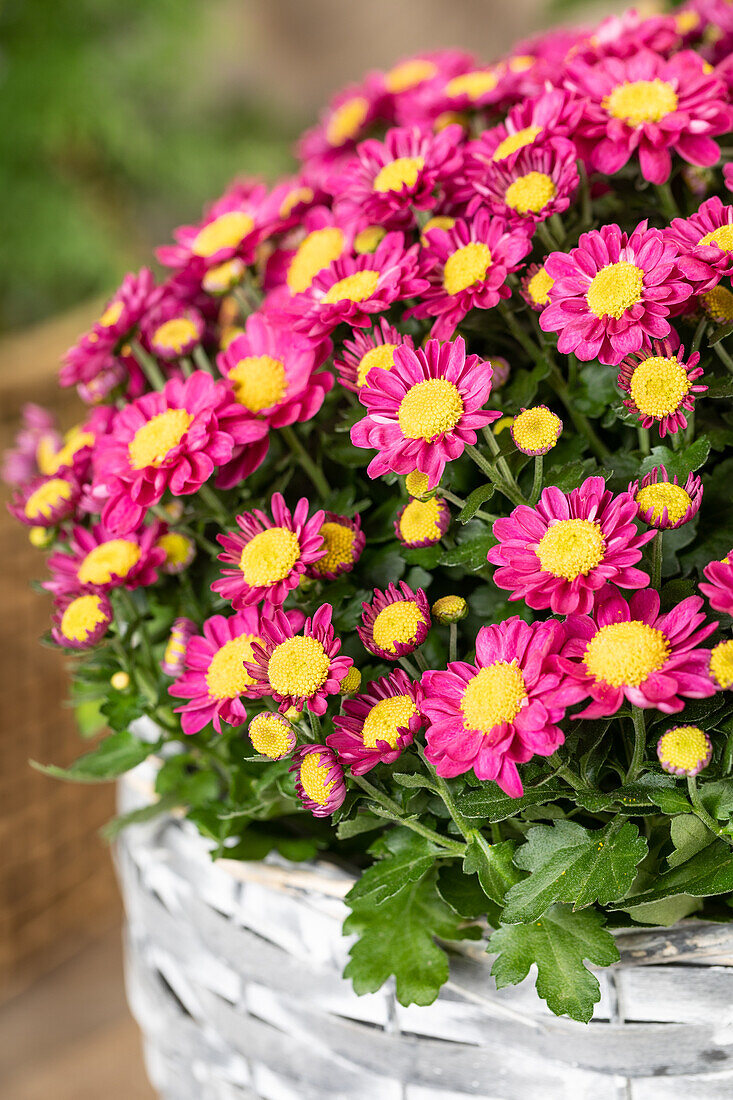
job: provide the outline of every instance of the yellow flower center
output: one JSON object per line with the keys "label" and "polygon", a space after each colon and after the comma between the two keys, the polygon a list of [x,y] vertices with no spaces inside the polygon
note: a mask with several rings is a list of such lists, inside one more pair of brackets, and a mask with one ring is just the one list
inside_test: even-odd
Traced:
{"label": "yellow flower center", "polygon": [[700,22],[700,16],[697,12],[688,10],[678,13],[674,16],[677,33],[685,35],[697,29]]}
{"label": "yellow flower center", "polygon": [[244,357],[229,372],[228,376],[234,384],[234,393],[237,401],[253,413],[258,413],[279,403],[285,395],[287,384],[285,368],[282,362],[267,355]]}
{"label": "yellow flower center", "polygon": [[691,387],[684,365],[680,363],[676,357],[651,357],[642,361],[634,370],[630,382],[630,394],[640,413],[660,419],[676,411]]}
{"label": "yellow flower center", "polygon": [[471,242],[452,253],[446,260],[443,273],[443,285],[448,294],[454,295],[466,289],[470,286],[485,279],[488,270],[492,262],[491,253],[487,245],[481,242]]}
{"label": "yellow flower center", "polygon": [[733,686],[733,641],[729,640],[718,644],[711,650],[710,665],[710,672],[720,688],[728,690]]}
{"label": "yellow flower center", "polygon": [[138,470],[151,466],[159,467],[163,463],[170,452],[180,443],[194,419],[193,415],[182,409],[170,409],[152,417],[149,421],[136,431],[128,446],[128,451],[131,467]]}
{"label": "yellow flower center", "polygon": [[192,321],[184,317],[169,320],[157,328],[152,339],[153,343],[180,354],[193,341],[198,341],[198,331]]}
{"label": "yellow flower center", "polygon": [[443,536],[439,522],[441,513],[439,500],[434,497],[425,502],[415,499],[411,500],[404,509],[399,520],[399,526],[401,537],[408,543],[427,541],[438,541]]}
{"label": "yellow flower center", "polygon": [[487,70],[479,70],[460,75],[449,81],[445,89],[446,95],[450,98],[456,98],[466,96],[472,103],[484,95],[494,90],[498,83],[498,78],[494,72]]}
{"label": "yellow flower center", "polygon": [[72,641],[84,641],[94,632],[99,625],[107,619],[100,597],[89,593],[71,601],[61,616],[60,631],[63,636]]}
{"label": "yellow flower center", "polygon": [[335,571],[339,566],[351,564],[353,560],[353,550],[355,538],[355,531],[349,526],[334,521],[326,521],[320,529],[320,533],[324,540],[325,556],[313,563],[313,570],[322,575]]}
{"label": "yellow flower center", "polygon": [[276,646],[269,660],[268,667],[268,678],[273,691],[280,695],[308,699],[317,693],[323,686],[328,676],[330,661],[321,643],[315,638],[307,636],[295,636]]}
{"label": "yellow flower center", "polygon": [[387,343],[378,345],[366,352],[359,364],[357,372],[357,385],[361,388],[365,383],[368,372],[373,368],[389,370],[394,366],[394,351],[400,345]]}
{"label": "yellow flower center", "polygon": [[729,223],[719,227],[703,236],[698,243],[700,246],[708,246],[712,244],[725,251],[733,251],[733,224]]}
{"label": "yellow flower center", "polygon": [[380,648],[389,653],[396,653],[396,644],[409,644],[415,641],[418,629],[426,621],[416,602],[409,600],[401,600],[388,605],[378,613],[374,621],[372,632],[374,642]]}
{"label": "yellow flower center", "polygon": [[115,325],[120,318],[122,314],[124,306],[122,300],[113,300],[107,307],[99,319],[99,325],[106,327],[111,327]]}
{"label": "yellow flower center", "polygon": [[180,666],[187,650],[187,634],[174,626],[171,632],[164,651],[164,663],[170,666]]}
{"label": "yellow flower center", "polygon": [[456,219],[447,215],[437,215],[430,218],[423,226],[421,236],[421,242],[424,246],[427,242],[427,235],[431,230],[438,229],[449,230],[455,225]]}
{"label": "yellow flower center", "polygon": [[398,191],[405,187],[414,187],[424,166],[424,157],[402,157],[397,158],[383,166],[374,180],[373,189],[378,192]]}
{"label": "yellow flower center", "polygon": [[106,584],[114,577],[125,578],[140,559],[141,551],[137,543],[124,539],[112,539],[93,548],[83,559],[77,572],[78,580],[84,584]]}
{"label": "yellow flower center", "polygon": [[286,280],[292,294],[300,293],[308,289],[316,275],[341,256],[344,248],[344,236],[342,230],[336,227],[326,227],[312,232],[302,241],[291,260]]}
{"label": "yellow flower center", "polygon": [[371,225],[361,230],[356,236],[354,240],[354,251],[358,254],[373,254],[378,246],[385,236],[387,231],[384,227],[377,225]]}
{"label": "yellow flower center", "polygon": [[24,508],[24,515],[31,520],[40,517],[49,518],[57,507],[71,499],[73,491],[71,484],[63,478],[52,478],[37,489],[29,496]]}
{"label": "yellow flower center", "polygon": [[368,748],[376,748],[378,741],[386,742],[394,749],[397,743],[400,729],[407,729],[412,717],[417,714],[417,709],[411,698],[406,695],[399,695],[382,700],[372,707],[364,723],[362,730],[362,736],[363,744]]}
{"label": "yellow flower center", "polygon": [[320,762],[324,754],[320,752],[312,752],[303,757],[299,770],[299,777],[303,790],[309,799],[321,806],[326,806],[331,792],[336,781],[335,779],[327,780],[329,770],[327,766],[321,766]]}
{"label": "yellow flower center", "polygon": [[283,527],[271,527],[255,535],[246,545],[241,553],[240,564],[246,583],[252,587],[266,587],[284,579],[289,575],[300,556],[301,550],[299,540],[295,533]]}
{"label": "yellow flower center", "polygon": [[550,203],[557,193],[555,185],[552,179],[543,172],[532,171],[517,178],[510,184],[505,193],[504,200],[508,206],[522,215],[532,212],[537,213]]}
{"label": "yellow flower center", "polygon": [[725,287],[719,285],[701,296],[701,302],[705,313],[709,316],[718,324],[728,324],[733,322],[733,294]]}
{"label": "yellow flower center", "polygon": [[402,399],[398,411],[398,423],[404,437],[410,439],[423,438],[427,443],[442,434],[453,430],[463,415],[464,408],[462,398],[456,386],[446,379],[428,379],[411,387]]}
{"label": "yellow flower center", "polygon": [[668,523],[675,524],[681,520],[691,506],[692,501],[689,495],[682,486],[669,482],[660,482],[638,489],[635,499],[641,510],[645,512],[652,509],[652,520],[660,520],[664,509],[667,509]]}
{"label": "yellow flower center", "polygon": [[538,305],[546,306],[549,302],[549,295],[555,280],[547,273],[543,265],[528,281],[527,284],[527,292],[534,302]]}
{"label": "yellow flower center", "polygon": [[516,55],[508,60],[508,66],[509,70],[514,73],[525,72],[532,68],[536,61],[535,57],[531,55]]}
{"label": "yellow flower center", "polygon": [[513,436],[515,443],[521,450],[532,451],[546,450],[554,446],[557,441],[561,427],[561,422],[559,417],[549,409],[542,407],[526,409],[515,417],[513,423]]}
{"label": "yellow flower center", "polygon": [[209,269],[203,277],[202,282],[203,289],[208,293],[213,295],[222,294],[229,290],[240,282],[244,274],[245,266],[237,256]]}
{"label": "yellow flower center", "polygon": [[343,694],[352,695],[358,692],[361,685],[362,677],[361,671],[353,665],[349,670],[342,680],[340,686],[340,692]]}
{"label": "yellow flower center", "polygon": [[61,468],[72,464],[74,456],[85,447],[94,445],[95,437],[93,433],[75,427],[67,434],[65,443],[58,451],[54,451],[52,442],[46,437],[42,438],[37,449],[37,459],[40,472],[47,475],[55,474]]}
{"label": "yellow flower center", "polygon": [[672,85],[656,77],[654,80],[641,80],[619,84],[603,100],[603,106],[613,117],[623,120],[631,126],[640,126],[646,123],[657,123],[678,108],[678,97]]}
{"label": "yellow flower center", "polygon": [[536,553],[542,568],[556,577],[571,581],[582,575],[586,576],[603,561],[605,553],[605,544],[600,525],[595,521],[580,519],[557,520],[542,537],[537,547]]}
{"label": "yellow flower center", "polygon": [[688,772],[695,772],[709,755],[709,743],[705,733],[697,726],[683,726],[666,732],[659,740],[658,751],[660,762]]}
{"label": "yellow flower center", "polygon": [[385,74],[385,86],[390,93],[397,94],[414,87],[436,75],[437,71],[436,65],[429,60],[416,58],[405,61],[393,68]]}
{"label": "yellow flower center", "polygon": [[254,228],[254,220],[250,215],[242,211],[231,211],[221,215],[205,226],[198,232],[191,246],[192,252],[199,257],[208,258],[223,249],[237,247],[245,237],[249,235]]}
{"label": "yellow flower center", "polygon": [[611,623],[600,628],[587,645],[583,661],[588,672],[594,679],[616,687],[627,686],[638,687],[654,672],[662,668],[668,659],[670,651],[669,642],[662,631],[639,621]]}
{"label": "yellow flower center", "polygon": [[520,149],[533,143],[538,135],[542,132],[541,128],[536,126],[529,126],[507,136],[497,147],[492,156],[492,161],[497,162],[505,159]]}
{"label": "yellow flower center", "polygon": [[586,295],[587,304],[592,313],[599,318],[606,316],[618,319],[630,308],[641,300],[643,295],[643,270],[630,262],[621,261],[607,265],[596,274],[591,283]]}
{"label": "yellow flower center", "polygon": [[488,735],[496,726],[513,721],[528,697],[522,672],[516,662],[499,661],[480,669],[467,685],[462,696],[460,706],[463,713],[464,728]]}
{"label": "yellow flower center", "polygon": [[244,634],[226,642],[214,655],[206,673],[207,688],[211,697],[219,699],[225,698],[232,699],[242,694],[252,685],[253,679],[245,669],[243,663],[245,661],[251,662],[254,657],[252,642],[262,642],[257,635]]}
{"label": "yellow flower center", "polygon": [[405,480],[405,487],[408,494],[412,497],[421,497],[428,491],[429,485],[429,480],[428,475],[416,470],[406,475]]}
{"label": "yellow flower center", "polygon": [[331,146],[338,147],[356,136],[363,126],[367,117],[369,106],[368,101],[363,97],[356,96],[346,101],[332,112],[326,130],[326,139]]}
{"label": "yellow flower center", "polygon": [[296,206],[302,203],[309,203],[313,201],[314,197],[314,192],[310,187],[304,186],[300,186],[291,190],[282,202],[279,212],[280,218],[286,218]]}
{"label": "yellow flower center", "polygon": [[460,621],[467,614],[468,608],[466,600],[462,597],[454,595],[449,595],[440,598],[434,602],[432,609],[433,613],[440,622],[445,623],[451,623]]}
{"label": "yellow flower center", "polygon": [[190,539],[186,536],[177,532],[167,532],[156,541],[156,547],[164,549],[166,555],[165,564],[169,566],[179,566],[185,564],[190,558],[192,545]]}
{"label": "yellow flower center", "polygon": [[371,269],[367,269],[348,276],[338,281],[330,287],[322,300],[324,304],[334,304],[341,301],[361,302],[369,298],[375,292],[379,279],[379,273]]}
{"label": "yellow flower center", "polygon": [[288,753],[292,745],[292,736],[288,727],[274,714],[262,713],[255,716],[250,723],[248,731],[251,743],[257,752],[271,759],[279,759]]}

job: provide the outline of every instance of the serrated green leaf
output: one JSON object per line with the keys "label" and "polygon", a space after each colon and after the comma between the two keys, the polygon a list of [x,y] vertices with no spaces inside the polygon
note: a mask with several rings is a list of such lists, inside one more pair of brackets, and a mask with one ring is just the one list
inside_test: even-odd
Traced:
{"label": "serrated green leaf", "polygon": [[144,823],[154,819],[160,815],[167,812],[176,806],[177,801],[173,795],[166,795],[149,804],[112,819],[103,826],[99,831],[102,837],[109,842],[114,841],[121,831],[131,825]]}
{"label": "serrated green leaf", "polygon": [[490,823],[496,823],[515,816],[528,807],[543,805],[562,797],[568,798],[571,794],[565,785],[549,781],[541,786],[527,790],[520,798],[513,798],[505,794],[497,784],[489,782],[484,783],[478,788],[467,792],[458,797],[457,804],[462,814],[470,819],[484,819]]}
{"label": "serrated green leaf", "polygon": [[555,905],[539,920],[531,924],[501,926],[490,937],[487,951],[498,954],[491,969],[498,988],[517,984],[526,978],[533,963],[537,968],[536,988],[540,997],[545,1000],[552,1012],[586,1023],[592,1018],[594,1005],[601,999],[598,980],[585,968],[584,959],[598,966],[607,966],[619,960],[619,953],[612,936],[604,927],[604,917],[593,909],[575,913],[568,907]]}
{"label": "serrated green leaf", "polygon": [[353,907],[358,903],[369,903],[379,907],[409,883],[419,880],[435,864],[436,856],[445,853],[439,846],[407,829],[395,829],[385,837],[384,842],[389,854],[365,870],[346,897],[347,904]]}
{"label": "serrated green leaf", "polygon": [[651,453],[643,461],[640,468],[640,474],[644,475],[650,472],[656,467],[663,465],[670,476],[677,476],[680,482],[684,482],[688,474],[703,466],[708,457],[710,450],[710,441],[704,436],[700,436],[692,444],[677,451],[672,450],[664,446],[657,446],[651,449]]}
{"label": "serrated green leaf", "polygon": [[490,548],[496,543],[496,539],[490,534],[485,534],[467,540],[444,552],[441,557],[440,562],[443,566],[461,566],[468,570],[475,570],[481,568],[487,564],[487,555]]}
{"label": "serrated green leaf", "polygon": [[338,824],[336,832],[339,839],[346,839],[382,827],[384,823],[382,818],[368,812],[362,810],[356,817],[343,821]]}
{"label": "serrated green leaf", "polygon": [[595,464],[593,459],[574,461],[556,469],[548,470],[545,480],[545,484],[555,486],[563,492],[569,492],[583,482],[588,475],[594,470]]}
{"label": "serrated green leaf", "polygon": [[533,873],[507,891],[502,922],[526,924],[536,920],[556,902],[569,903],[576,909],[584,908],[597,901],[604,905],[625,895],[634,880],[637,865],[647,854],[647,841],[639,835],[637,827],[629,821],[620,827],[614,822],[599,830],[590,831],[573,822],[561,820],[551,825],[539,825],[529,830],[526,843],[517,850],[514,859],[518,866]]}
{"label": "serrated green leaf", "polygon": [[494,487],[491,482],[479,487],[471,492],[466,501],[464,506],[458,515],[458,520],[464,524],[474,517],[477,510],[493,496],[494,492]]}
{"label": "serrated green leaf", "polygon": [[722,399],[733,397],[733,377],[727,376],[722,378],[711,379],[709,383],[705,398]]}
{"label": "serrated green leaf", "polygon": [[484,916],[491,904],[475,874],[466,874],[459,863],[447,863],[439,868],[437,880],[437,890],[442,899],[459,915],[468,919],[474,919]]}
{"label": "serrated green leaf", "polygon": [[522,876],[513,862],[513,858],[517,843],[511,839],[494,844],[490,844],[481,836],[467,843],[467,851],[463,863],[463,869],[466,875],[476,874],[483,890],[489,899],[498,904],[502,903],[508,890],[520,880]]}
{"label": "serrated green leaf", "polygon": [[358,994],[376,992],[390,976],[395,976],[397,1000],[403,1005],[427,1005],[432,1004],[449,975],[448,957],[434,939],[453,940],[480,937],[480,929],[474,926],[466,927],[461,919],[437,893],[435,870],[420,879],[405,886],[380,906],[359,903],[345,921],[344,930],[346,934],[356,933],[360,937],[350,950],[350,958],[343,975],[351,980]]}
{"label": "serrated green leaf", "polygon": [[[697,897],[715,896],[733,891],[733,850],[723,841],[716,840],[690,859],[659,876],[656,885],[626,900],[624,907],[647,903],[680,894],[687,894]],[[622,905],[611,903],[609,909],[619,909]]]}
{"label": "serrated green leaf", "polygon": [[393,772],[391,778],[401,786],[408,788],[425,788],[434,792],[437,789],[436,784],[428,777],[418,773],[409,773]]}
{"label": "serrated green leaf", "polygon": [[705,824],[693,812],[677,815],[670,823],[670,836],[675,849],[668,857],[667,861],[670,867],[675,867],[683,864],[712,843],[715,838]]}
{"label": "serrated green leaf", "polygon": [[88,783],[111,781],[138,765],[157,749],[156,745],[135,738],[129,731],[119,731],[102,740],[96,748],[80,757],[68,769],[52,765],[43,765],[35,761],[30,761],[32,767],[46,775],[68,781]]}

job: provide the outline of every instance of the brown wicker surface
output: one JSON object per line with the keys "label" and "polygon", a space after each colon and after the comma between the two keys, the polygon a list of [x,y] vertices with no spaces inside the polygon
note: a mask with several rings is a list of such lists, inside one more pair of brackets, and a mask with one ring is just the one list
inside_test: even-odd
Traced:
{"label": "brown wicker surface", "polygon": [[[38,973],[80,944],[91,930],[108,925],[119,904],[105,844],[96,836],[99,826],[113,814],[112,786],[75,786],[46,778],[28,768],[28,758],[65,764],[79,754],[80,743],[72,712],[62,706],[67,693],[65,665],[60,655],[37,642],[48,626],[49,600],[28,588],[32,576],[40,576],[44,559],[28,544],[26,532],[6,513],[3,488],[0,517],[0,757],[0,995]],[[55,409],[65,427],[80,413],[75,394],[58,390],[56,376],[58,357],[95,314],[97,303],[25,334],[0,341],[0,448],[4,449],[13,438],[21,405],[30,399]]]}

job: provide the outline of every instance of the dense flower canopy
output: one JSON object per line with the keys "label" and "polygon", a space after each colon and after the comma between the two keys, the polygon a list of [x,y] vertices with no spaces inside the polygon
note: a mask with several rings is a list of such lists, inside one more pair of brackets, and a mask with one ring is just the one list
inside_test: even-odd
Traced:
{"label": "dense flower canopy", "polygon": [[[398,995],[429,1004],[448,970],[423,962],[399,921],[442,939],[473,935],[477,915],[494,926],[499,981],[518,979],[500,960],[506,943],[543,968],[541,987],[553,1011],[588,1020],[601,992],[583,960],[614,957],[607,919],[619,926],[720,914],[733,896],[733,880],[705,877],[710,866],[729,867],[733,833],[733,509],[733,201],[733,6],[720,0],[693,0],[671,14],[618,14],[594,26],[549,31],[488,62],[461,50],[417,53],[342,89],[300,141],[291,174],[275,183],[239,178],[155,253],[161,267],[130,273],[64,359],[60,378],[87,406],[70,428],[32,404],[3,466],[13,512],[33,546],[48,552],[45,588],[54,597],[48,639],[74,657],[74,702],[94,704],[113,732],[86,756],[77,774],[108,777],[154,753],[162,807],[181,807],[221,857],[304,859],[328,852],[365,873],[348,897],[356,941],[348,971],[363,991],[396,974]],[[551,938],[555,924],[578,978],[571,997],[551,950],[535,958],[530,925]]]}

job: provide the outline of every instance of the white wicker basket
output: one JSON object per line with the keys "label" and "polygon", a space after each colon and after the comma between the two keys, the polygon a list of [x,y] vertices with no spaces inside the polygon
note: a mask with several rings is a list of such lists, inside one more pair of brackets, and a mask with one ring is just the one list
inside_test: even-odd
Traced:
{"label": "white wicker basket", "polygon": [[[452,957],[450,981],[432,1007],[401,1007],[390,988],[358,998],[341,975],[350,942],[342,936],[343,900],[352,879],[329,864],[211,862],[206,843],[190,825],[172,816],[126,829],[118,845],[118,869],[127,912],[127,984],[130,1004],[143,1032],[147,1066],[152,1082],[166,1100],[451,1100],[469,1096],[487,1100],[729,1100],[733,1094],[733,926],[689,922],[668,930],[640,930],[618,936],[622,962],[598,974],[603,994],[593,1022],[588,1027],[550,1015],[529,982],[497,993],[489,973],[491,960],[475,942]],[[120,785],[121,809],[128,810],[141,803],[140,774]]]}

